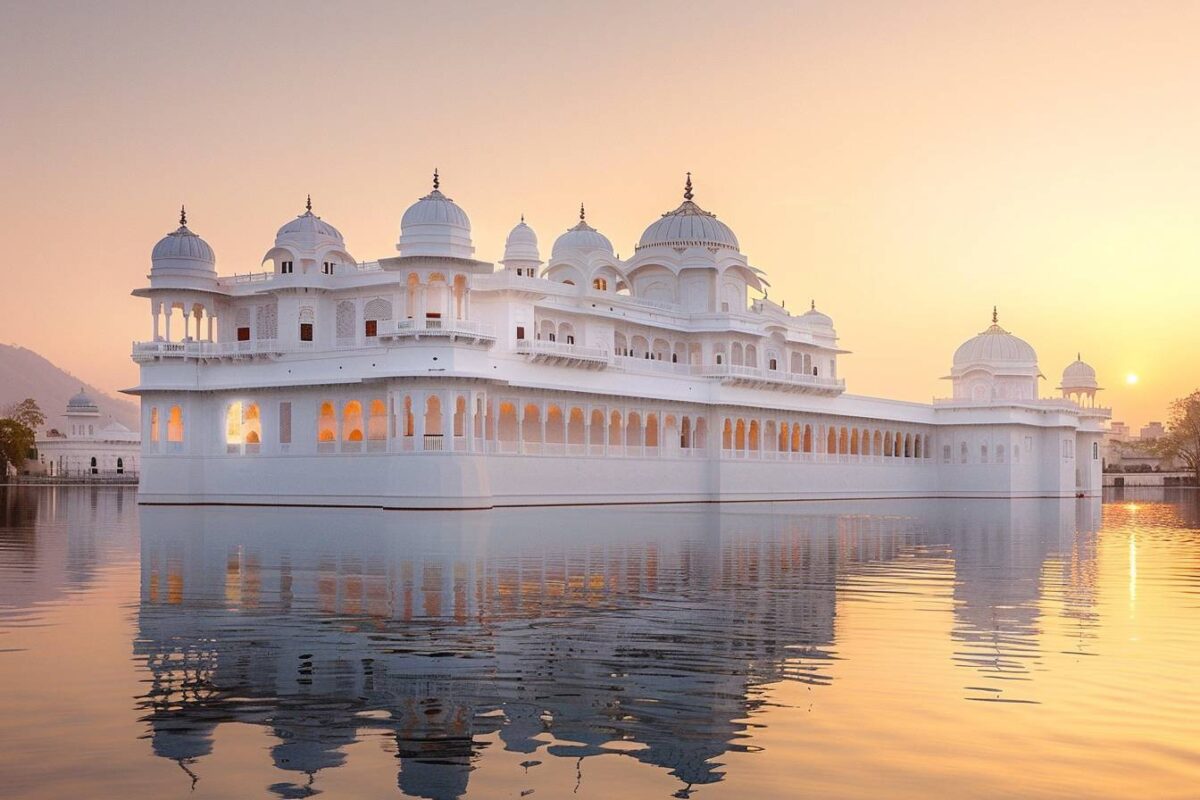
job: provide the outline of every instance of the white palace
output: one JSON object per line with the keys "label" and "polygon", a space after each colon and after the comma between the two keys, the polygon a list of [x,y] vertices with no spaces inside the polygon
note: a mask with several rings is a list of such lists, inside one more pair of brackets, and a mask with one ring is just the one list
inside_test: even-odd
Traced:
{"label": "white palace", "polygon": [[337,229],[308,209],[279,229],[259,272],[219,277],[212,249],[185,222],[154,246],[148,286],[133,293],[151,301],[152,338],[133,344],[142,406],[141,502],[374,506],[389,508],[480,508],[519,505],[904,497],[1014,497],[1096,495],[1101,487],[1101,440],[1109,410],[1096,405],[1096,372],[1080,360],[1065,368],[1058,398],[1039,398],[1040,369],[1032,346],[1000,327],[994,312],[991,325],[956,349],[951,368],[952,397],[923,404],[847,394],[838,373],[839,343],[831,318],[814,307],[796,316],[766,297],[764,272],[748,263],[732,230],[694,202],[690,176],[680,205],[649,224],[628,260],[584,218],[557,238],[544,262],[533,230],[522,220],[508,235],[500,267],[476,259],[468,215],[440,190],[435,172],[433,189],[402,214],[397,256],[357,262]]}

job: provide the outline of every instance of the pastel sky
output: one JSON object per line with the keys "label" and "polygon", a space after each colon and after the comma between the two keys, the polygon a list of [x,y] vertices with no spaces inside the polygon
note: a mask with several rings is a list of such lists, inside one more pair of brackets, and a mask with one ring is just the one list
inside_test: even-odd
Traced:
{"label": "pastel sky", "polygon": [[87,380],[114,390],[137,383],[129,342],[150,337],[149,305],[128,292],[145,281],[152,244],[175,226],[180,203],[187,203],[191,226],[215,248],[221,273],[256,271],[277,230],[312,195],[316,211],[341,229],[359,260],[393,255],[400,216],[440,167],[444,190],[470,213],[478,257],[499,259],[505,234],[523,211],[547,250],[586,200],[590,220],[627,256],[645,226],[678,203],[684,171],[693,171],[697,201],[732,226],[752,263],[768,272],[772,297],[800,310],[812,299],[834,319],[847,355],[841,367],[851,392],[925,401],[948,393],[945,376],[955,346],[987,325],[994,303],[1004,326],[1036,346],[1049,394],[1077,350],[1097,368],[1115,417],[1137,425],[1163,416],[1165,403],[1200,386],[1200,46],[1200,3],[651,2],[325,3],[17,3],[0,1],[0,236],[6,256],[0,303],[0,341],[28,346]]}

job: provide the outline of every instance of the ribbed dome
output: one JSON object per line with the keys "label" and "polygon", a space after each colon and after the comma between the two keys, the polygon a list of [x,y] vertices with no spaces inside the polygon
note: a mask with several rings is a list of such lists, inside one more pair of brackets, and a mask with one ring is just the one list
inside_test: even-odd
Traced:
{"label": "ribbed dome", "polygon": [[284,224],[277,232],[276,242],[282,244],[281,240],[298,241],[308,244],[322,239],[338,243],[344,243],[342,235],[335,227],[313,214],[312,209],[311,198],[309,198],[306,207],[305,213],[300,215]]}
{"label": "ribbed dome", "polygon": [[736,236],[728,226],[718,220],[715,215],[702,209],[693,201],[692,186],[689,172],[685,186],[684,201],[678,208],[666,214],[646,228],[637,246],[637,250],[652,246],[674,247],[713,247],[739,251],[739,244]]}
{"label": "ribbed dome", "polygon": [[813,301],[809,310],[802,314],[800,319],[809,325],[833,328],[833,321],[831,317],[815,309],[815,301]]}
{"label": "ribbed dome", "polygon": [[964,367],[972,365],[1011,366],[1037,367],[1037,356],[1033,347],[1023,340],[1000,327],[993,316],[993,325],[961,345],[956,351],[953,358],[953,367]]}
{"label": "ribbed dome", "polygon": [[402,216],[400,237],[397,246],[401,256],[429,256],[469,258],[473,255],[474,249],[470,236],[470,222],[466,213],[449,198],[440,192],[438,175],[435,170],[433,191],[409,207]]}
{"label": "ribbed dome", "polygon": [[98,407],[92,398],[81,388],[79,392],[70,398],[67,405],[67,413],[99,413]]}
{"label": "ribbed dome", "polygon": [[470,230],[470,222],[465,212],[450,199],[438,190],[434,190],[408,208],[402,217],[401,223],[402,233],[405,228],[416,225],[443,225]]}
{"label": "ribbed dome", "polygon": [[584,254],[599,251],[611,256],[614,252],[611,242],[603,235],[586,223],[584,206],[580,206],[580,222],[558,237],[552,248],[552,258],[557,258],[571,253]]}
{"label": "ribbed dome", "polygon": [[521,221],[511,230],[506,239],[503,258],[501,263],[514,262],[540,262],[537,236],[533,229],[527,225],[522,217]]}
{"label": "ribbed dome", "polygon": [[163,238],[152,249],[152,270],[178,270],[208,272],[215,273],[215,255],[213,249],[201,238],[187,227],[185,211],[181,209],[180,227]]}
{"label": "ribbed dome", "polygon": [[1062,377],[1062,389],[1098,389],[1097,375],[1094,368],[1077,357],[1077,360],[1068,365],[1064,370]]}

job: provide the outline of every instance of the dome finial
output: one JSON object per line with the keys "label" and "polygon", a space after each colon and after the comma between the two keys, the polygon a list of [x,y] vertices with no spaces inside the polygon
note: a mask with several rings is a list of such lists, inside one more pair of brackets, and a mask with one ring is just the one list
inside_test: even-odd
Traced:
{"label": "dome finial", "polygon": [[815,310],[815,299],[812,299],[810,307],[811,310]]}
{"label": "dome finial", "polygon": [[523,223],[525,222],[525,216],[523,212],[522,212],[520,216],[520,222]]}
{"label": "dome finial", "polygon": [[580,207],[580,212],[579,217],[581,222],[585,221],[586,217],[584,204],[585,203],[581,202]]}
{"label": "dome finial", "polygon": [[686,177],[685,190],[683,196],[686,201],[691,201],[693,198],[693,189],[690,170]]}
{"label": "dome finial", "polygon": [[180,221],[180,227],[186,227],[187,223],[186,212],[185,206],[181,204]]}
{"label": "dome finial", "polygon": [[998,324],[998,313],[997,306],[994,306],[993,309],[992,320],[992,324],[994,325]]}
{"label": "dome finial", "polygon": [[1077,361],[1082,361],[1081,355],[1081,351],[1077,351]]}
{"label": "dome finial", "polygon": [[311,194],[308,194],[306,200],[306,213],[311,213],[312,209]]}
{"label": "dome finial", "polygon": [[440,187],[440,182],[438,170],[436,167],[433,173],[433,188],[436,192]]}

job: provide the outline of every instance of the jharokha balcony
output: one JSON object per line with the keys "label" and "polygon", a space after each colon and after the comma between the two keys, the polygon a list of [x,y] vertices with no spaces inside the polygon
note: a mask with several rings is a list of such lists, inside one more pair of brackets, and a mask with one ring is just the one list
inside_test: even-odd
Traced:
{"label": "jharokha balcony", "polygon": [[723,364],[702,365],[696,368],[703,377],[714,378],[728,385],[740,385],[758,388],[772,388],[785,390],[834,395],[844,392],[846,383],[843,379],[774,370],[750,366]]}
{"label": "jharokha balcony", "polygon": [[465,340],[471,343],[490,346],[497,340],[494,328],[489,324],[473,321],[436,318],[425,319],[408,319],[379,323],[377,338],[390,340],[405,339],[438,338],[454,340]]}
{"label": "jharokha balcony", "polygon": [[609,351],[601,348],[537,339],[521,339],[516,342],[515,352],[529,356],[531,361],[567,365],[581,366],[587,368],[601,369],[610,365],[612,359]]}

